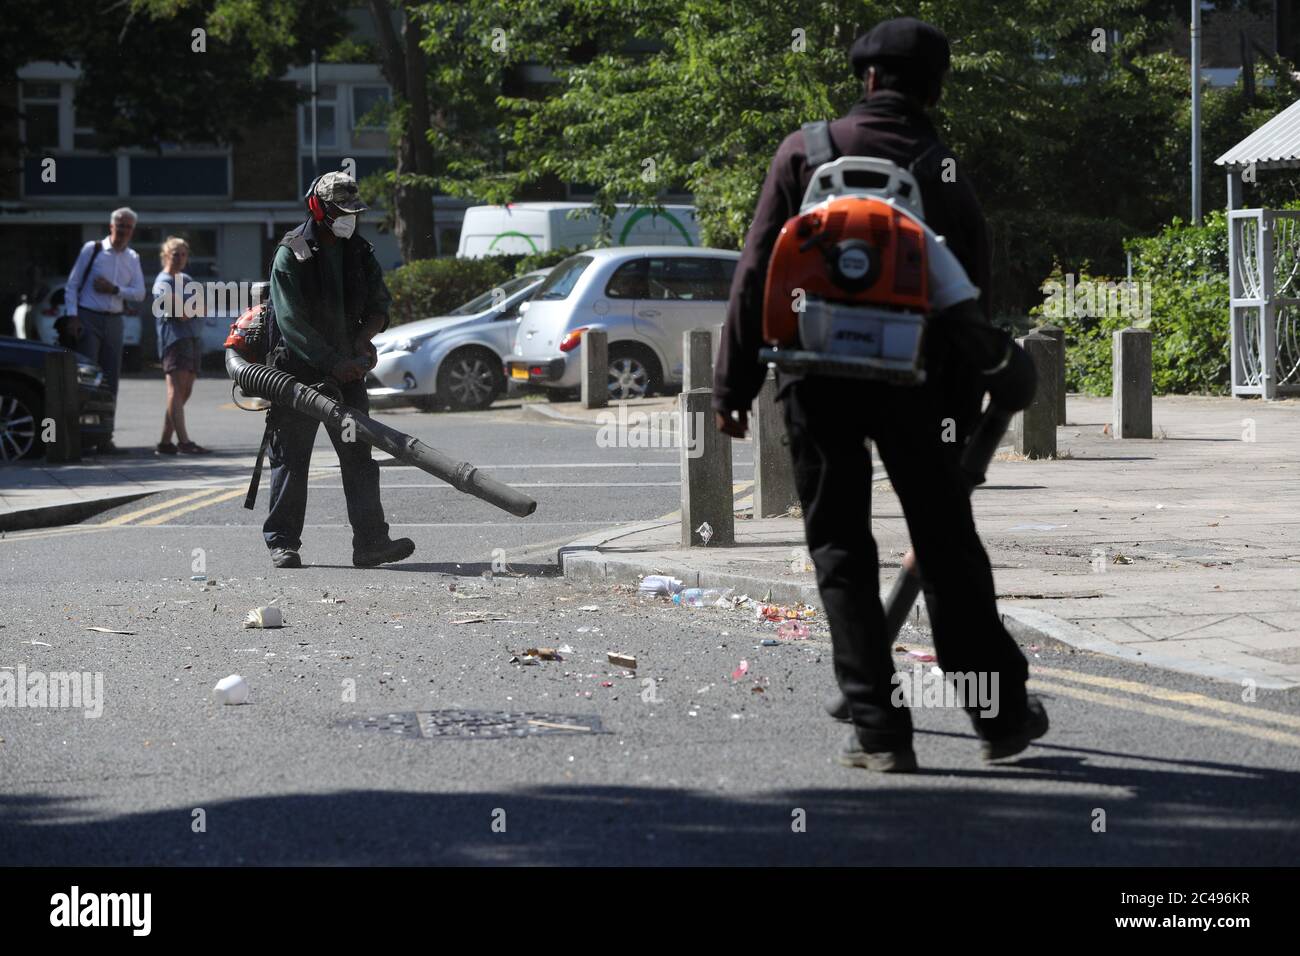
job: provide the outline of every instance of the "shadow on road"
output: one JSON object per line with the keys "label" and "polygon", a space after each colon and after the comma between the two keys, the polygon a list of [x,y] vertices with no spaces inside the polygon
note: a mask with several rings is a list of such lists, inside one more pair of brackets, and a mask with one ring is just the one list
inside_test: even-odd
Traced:
{"label": "shadow on road", "polygon": [[[694,864],[757,865],[1291,865],[1299,849],[1300,774],[1205,761],[1187,762],[1048,745],[1015,763],[983,769],[934,770],[905,780],[846,770],[840,789],[803,789],[753,796],[642,786],[545,786],[504,792],[422,793],[378,789],[267,796],[205,802],[207,832],[191,832],[192,806],[91,820],[84,800],[32,794],[0,797],[0,858],[8,865],[163,864],[212,865],[479,865],[483,864],[650,865]],[[490,742],[440,741],[413,744],[431,748],[493,746]],[[1099,754],[1126,758],[1127,766],[1096,766],[1088,757]],[[1097,809],[1106,813],[1106,832],[1093,832]],[[805,812],[806,832],[793,831],[798,809]],[[504,809],[506,832],[494,832],[492,824]]]}

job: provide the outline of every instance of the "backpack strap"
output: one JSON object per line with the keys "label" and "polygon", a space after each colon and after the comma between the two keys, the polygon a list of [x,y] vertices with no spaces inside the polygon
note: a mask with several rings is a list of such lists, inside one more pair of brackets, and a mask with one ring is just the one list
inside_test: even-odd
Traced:
{"label": "backpack strap", "polygon": [[814,169],[834,159],[836,151],[829,130],[829,122],[823,120],[803,124],[801,128],[804,138],[807,161],[810,169]]}
{"label": "backpack strap", "polygon": [[92,254],[84,272],[77,290],[77,304],[80,308],[80,296],[91,273],[96,258],[102,249],[102,241],[95,241],[93,247]]}
{"label": "backpack strap", "polygon": [[916,178],[919,184],[922,178],[930,178],[942,161],[944,150],[939,142],[934,142],[921,151],[908,166],[907,170]]}
{"label": "backpack strap", "polygon": [[263,469],[265,455],[268,449],[272,432],[272,425],[270,411],[269,409],[266,415],[266,422],[262,438],[256,458],[247,493],[243,505],[245,509],[253,510],[255,505]]}

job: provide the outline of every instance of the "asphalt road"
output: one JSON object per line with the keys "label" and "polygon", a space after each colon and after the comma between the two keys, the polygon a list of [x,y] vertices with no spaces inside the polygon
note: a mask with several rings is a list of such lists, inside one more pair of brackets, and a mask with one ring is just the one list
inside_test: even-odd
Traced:
{"label": "asphalt road", "polygon": [[[3,600],[0,666],[103,674],[103,716],[87,719],[79,709],[0,709],[0,864],[495,864],[916,864],[1293,865],[1300,847],[1300,694],[1263,691],[1246,702],[1239,687],[1134,666],[1055,646],[1025,649],[1054,726],[1044,741],[1004,765],[985,766],[964,714],[936,707],[915,712],[920,775],[877,776],[833,764],[845,733],[819,710],[832,685],[827,634],[814,621],[812,639],[761,646],[776,630],[746,610],[683,609],[615,587],[575,586],[555,576],[554,548],[592,529],[670,513],[679,503],[673,450],[597,448],[594,428],[539,422],[509,404],[484,414],[391,414],[384,419],[529,490],[540,502],[534,517],[516,520],[404,466],[383,469],[384,503],[395,533],[413,536],[419,548],[409,563],[372,570],[353,570],[339,475],[326,468],[313,480],[301,571],[271,569],[255,515],[240,508],[242,490],[146,498],[77,526],[11,535],[0,541]],[[546,733],[522,738],[418,737],[411,714],[450,711],[511,712]],[[216,382],[204,382],[193,411],[196,437],[227,455],[247,454],[259,420],[220,409]],[[213,703],[213,683],[234,672],[246,677],[252,696],[242,707]],[[289,624],[278,630],[244,629],[247,610],[276,601]],[[510,661],[529,647],[568,647],[563,659],[527,666]],[[144,415],[134,415],[118,437],[126,445],[156,441]],[[608,664],[608,651],[635,655],[635,672]],[[191,580],[197,548],[213,586]],[[908,631],[899,643],[924,650],[928,636]],[[737,481],[750,478],[745,447],[738,451]]]}

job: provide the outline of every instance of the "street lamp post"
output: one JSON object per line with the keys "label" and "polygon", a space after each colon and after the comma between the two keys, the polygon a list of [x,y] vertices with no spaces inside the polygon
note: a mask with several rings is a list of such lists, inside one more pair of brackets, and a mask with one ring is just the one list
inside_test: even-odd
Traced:
{"label": "street lamp post", "polygon": [[1202,217],[1201,198],[1201,145],[1200,141],[1201,103],[1200,63],[1201,48],[1201,0],[1191,0],[1191,185],[1192,221],[1194,225],[1199,225]]}

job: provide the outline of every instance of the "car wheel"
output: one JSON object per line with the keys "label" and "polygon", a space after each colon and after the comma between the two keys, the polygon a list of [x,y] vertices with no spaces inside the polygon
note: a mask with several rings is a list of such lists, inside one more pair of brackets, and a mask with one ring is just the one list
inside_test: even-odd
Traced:
{"label": "car wheel", "polygon": [[644,398],[654,394],[660,387],[660,375],[658,363],[646,348],[632,344],[622,343],[610,346],[608,363],[609,391],[610,400],[617,401]]}
{"label": "car wheel", "polygon": [[463,349],[452,353],[444,359],[438,375],[437,394],[454,411],[479,410],[488,407],[505,389],[505,379],[500,358],[485,349]]}
{"label": "car wheel", "polygon": [[17,385],[0,385],[0,464],[8,464],[27,458],[36,457],[42,448],[37,440],[38,428],[42,413],[40,397],[33,391]]}

